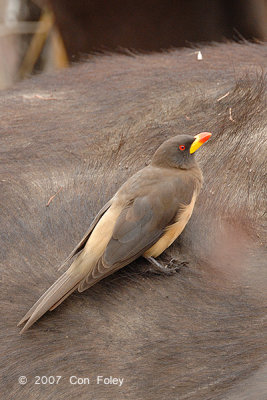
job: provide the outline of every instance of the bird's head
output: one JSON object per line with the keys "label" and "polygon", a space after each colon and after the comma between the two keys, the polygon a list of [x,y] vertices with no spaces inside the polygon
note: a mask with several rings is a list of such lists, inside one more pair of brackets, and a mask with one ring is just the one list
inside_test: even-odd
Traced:
{"label": "bird's head", "polygon": [[157,150],[153,155],[151,164],[156,166],[165,167],[179,168],[184,169],[188,169],[195,165],[194,155],[195,151],[201,147],[211,136],[211,133],[205,132],[197,134],[195,137],[188,135],[179,135],[172,138],[164,142]]}

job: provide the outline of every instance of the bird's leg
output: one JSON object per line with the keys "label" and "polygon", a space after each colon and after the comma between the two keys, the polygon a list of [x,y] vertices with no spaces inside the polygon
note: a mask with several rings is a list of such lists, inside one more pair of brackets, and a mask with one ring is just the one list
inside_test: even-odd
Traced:
{"label": "bird's leg", "polygon": [[175,259],[171,259],[171,261],[165,266],[163,265],[158,261],[152,257],[145,257],[145,258],[153,267],[154,268],[149,270],[153,272],[158,272],[158,273],[167,275],[171,275],[179,271],[180,267],[180,266],[175,264],[173,261],[175,261]]}

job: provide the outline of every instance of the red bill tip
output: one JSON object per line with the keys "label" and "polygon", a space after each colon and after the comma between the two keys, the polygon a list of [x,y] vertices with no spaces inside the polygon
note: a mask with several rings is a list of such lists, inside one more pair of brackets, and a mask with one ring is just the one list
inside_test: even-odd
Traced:
{"label": "red bill tip", "polygon": [[195,136],[198,137],[199,142],[202,143],[204,143],[213,135],[209,132],[203,132]]}

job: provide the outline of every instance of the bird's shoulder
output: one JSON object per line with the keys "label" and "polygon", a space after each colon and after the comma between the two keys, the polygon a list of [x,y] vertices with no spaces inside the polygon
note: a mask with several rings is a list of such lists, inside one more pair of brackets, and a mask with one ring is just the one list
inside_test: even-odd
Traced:
{"label": "bird's shoulder", "polygon": [[121,187],[114,196],[114,201],[125,204],[133,202],[136,198],[147,197],[154,199],[168,198],[173,200],[177,199],[182,203],[190,203],[194,191],[199,192],[202,182],[201,170],[197,169],[193,171],[186,170],[182,170],[175,168],[161,168],[149,165],[131,176]]}

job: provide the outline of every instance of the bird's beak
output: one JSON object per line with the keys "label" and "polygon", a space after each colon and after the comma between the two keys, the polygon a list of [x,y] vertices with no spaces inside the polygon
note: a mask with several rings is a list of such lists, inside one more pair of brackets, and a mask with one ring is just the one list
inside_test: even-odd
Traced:
{"label": "bird's beak", "polygon": [[193,143],[191,144],[190,149],[190,154],[194,153],[197,149],[201,147],[211,136],[212,134],[208,132],[203,132],[193,137],[195,138],[195,139]]}

